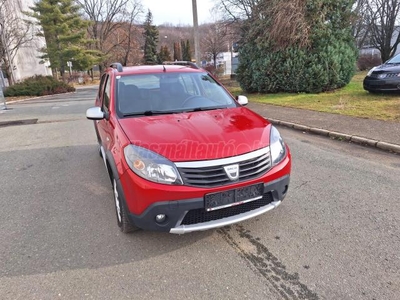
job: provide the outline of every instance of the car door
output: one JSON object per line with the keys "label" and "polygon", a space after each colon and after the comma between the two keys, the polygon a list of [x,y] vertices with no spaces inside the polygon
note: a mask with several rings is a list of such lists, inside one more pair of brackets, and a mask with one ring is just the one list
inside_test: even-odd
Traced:
{"label": "car door", "polygon": [[[95,102],[95,106],[102,107],[103,98],[104,96],[105,84],[107,76],[107,74],[106,73],[102,75],[101,80],[99,86],[98,92],[96,96]],[[94,126],[97,139],[99,145],[102,145],[102,141],[99,132],[99,125],[100,121],[96,120],[98,121],[94,121]]]}

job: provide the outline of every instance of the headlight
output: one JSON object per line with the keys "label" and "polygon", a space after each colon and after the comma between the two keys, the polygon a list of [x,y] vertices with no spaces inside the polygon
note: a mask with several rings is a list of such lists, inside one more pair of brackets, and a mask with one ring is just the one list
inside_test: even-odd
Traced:
{"label": "headlight", "polygon": [[369,71],[367,74],[367,76],[371,76],[373,71],[378,67],[374,67],[370,70]]}
{"label": "headlight", "polygon": [[282,161],[286,154],[286,148],[278,130],[273,126],[271,126],[270,141],[270,148],[271,154],[272,166],[276,165],[277,164]]}
{"label": "headlight", "polygon": [[164,157],[154,152],[144,148],[133,145],[129,145],[124,148],[125,159],[129,166],[132,171],[143,178],[154,182],[166,184],[182,184],[182,180],[180,176],[178,171],[173,163]]}

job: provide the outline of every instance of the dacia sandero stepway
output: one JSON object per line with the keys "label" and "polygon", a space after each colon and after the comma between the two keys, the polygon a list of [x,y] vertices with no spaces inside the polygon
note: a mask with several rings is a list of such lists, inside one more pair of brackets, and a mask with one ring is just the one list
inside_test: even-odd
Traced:
{"label": "dacia sandero stepway", "polygon": [[118,63],[112,64],[102,76],[94,107],[87,110],[86,117],[94,122],[99,149],[112,184],[118,225],[123,232],[127,233],[139,228],[180,234],[221,227],[243,221],[260,215],[278,206],[286,195],[290,179],[291,159],[289,149],[282,139],[278,130],[265,119],[244,106],[249,102],[245,96],[233,97],[212,75],[190,63],[177,63],[163,65],[124,67]]}

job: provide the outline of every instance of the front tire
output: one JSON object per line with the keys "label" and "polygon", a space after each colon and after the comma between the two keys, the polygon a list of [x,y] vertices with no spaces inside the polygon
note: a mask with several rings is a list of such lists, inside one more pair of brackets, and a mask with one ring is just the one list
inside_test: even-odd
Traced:
{"label": "front tire", "polygon": [[139,229],[136,226],[131,223],[128,217],[128,213],[126,208],[119,194],[116,181],[113,177],[113,189],[115,208],[116,208],[117,222],[120,229],[123,233],[130,233]]}

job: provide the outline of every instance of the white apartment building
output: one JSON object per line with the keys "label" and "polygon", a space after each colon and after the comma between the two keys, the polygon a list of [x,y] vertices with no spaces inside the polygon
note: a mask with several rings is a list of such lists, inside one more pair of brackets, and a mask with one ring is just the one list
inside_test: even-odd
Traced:
{"label": "white apartment building", "polygon": [[[51,70],[49,67],[49,63],[42,63],[42,59],[39,58],[40,54],[39,49],[46,45],[44,38],[38,37],[34,34],[38,31],[34,24],[31,33],[33,39],[19,48],[13,57],[9,51],[6,52],[10,62],[11,59],[12,71],[11,75],[16,83],[26,78],[36,75],[52,75]],[[0,0],[4,2],[0,14],[0,37],[4,39],[6,35],[4,32],[11,28],[7,27],[12,25],[11,20],[19,19],[21,20],[29,18],[22,13],[25,11],[30,11],[29,7],[34,5],[34,0],[14,0],[10,1],[4,0]],[[0,57],[0,64],[2,59]]]}

